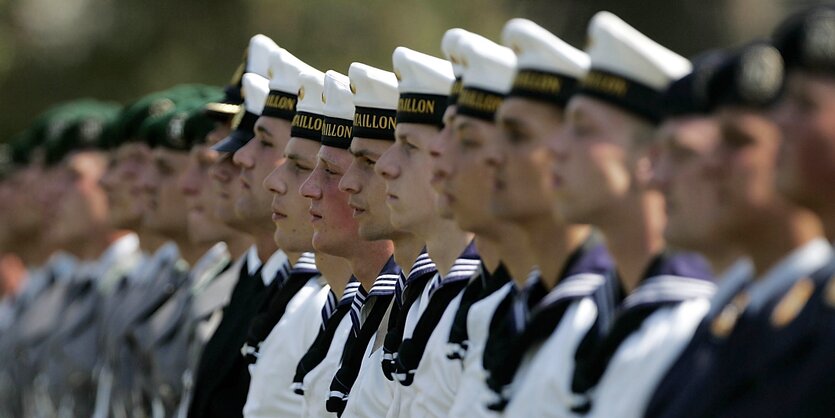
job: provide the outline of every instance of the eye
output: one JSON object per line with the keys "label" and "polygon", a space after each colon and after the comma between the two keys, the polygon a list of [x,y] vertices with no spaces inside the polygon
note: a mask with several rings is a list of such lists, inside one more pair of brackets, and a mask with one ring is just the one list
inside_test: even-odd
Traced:
{"label": "eye", "polygon": [[274,146],[271,142],[264,140],[260,140],[259,142],[262,147],[272,147]]}

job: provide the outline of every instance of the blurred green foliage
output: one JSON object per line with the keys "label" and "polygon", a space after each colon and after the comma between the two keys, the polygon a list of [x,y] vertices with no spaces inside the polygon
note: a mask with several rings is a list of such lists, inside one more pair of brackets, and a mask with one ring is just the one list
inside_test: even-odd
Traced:
{"label": "blurred green foliage", "polygon": [[86,96],[125,103],[146,93],[184,82],[225,85],[240,61],[243,49],[251,35],[262,32],[302,59],[321,70],[334,69],[345,73],[352,60],[390,69],[390,54],[398,44],[440,56],[439,42],[446,29],[459,26],[498,40],[503,23],[511,17],[528,17],[579,47],[583,46],[587,21],[597,10],[606,9],[616,13],[654,39],[687,56],[708,48],[731,45],[769,34],[776,23],[791,12],[819,1],[775,0],[322,0],[0,0],[0,142],[25,128],[39,112],[58,102]]}

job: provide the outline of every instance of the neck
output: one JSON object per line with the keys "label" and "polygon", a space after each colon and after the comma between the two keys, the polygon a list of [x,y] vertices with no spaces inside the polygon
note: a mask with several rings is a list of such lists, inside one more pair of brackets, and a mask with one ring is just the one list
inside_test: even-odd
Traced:
{"label": "neck", "polygon": [[762,221],[751,225],[750,231],[740,234],[736,234],[739,247],[750,257],[756,272],[755,277],[759,277],[793,250],[822,235],[822,227],[817,217],[805,209],[792,208],[785,210],[779,210],[769,216],[763,216]]}
{"label": "neck", "polygon": [[822,210],[817,211],[819,218],[822,221],[825,235],[828,241],[835,244],[835,202],[833,202],[832,206]]}
{"label": "neck", "polygon": [[254,242],[256,246],[259,259],[264,263],[278,250],[278,248],[271,234],[264,234],[262,235],[254,236]]}
{"label": "neck", "polygon": [[446,276],[451,269],[455,261],[461,254],[473,238],[472,234],[462,231],[454,221],[443,219],[436,223],[435,232],[426,238],[426,245],[428,254],[435,264],[438,271],[442,276]]}
{"label": "neck", "polygon": [[598,226],[606,238],[608,247],[615,262],[625,290],[629,293],[638,286],[647,267],[652,259],[664,249],[663,229],[665,222],[663,199],[658,193],[651,191],[637,194],[628,198],[620,205],[614,207],[611,215],[604,222],[600,222]]}
{"label": "neck", "polygon": [[502,239],[493,241],[493,246],[497,249],[497,253],[500,254],[501,261],[505,264],[515,284],[520,288],[525,285],[526,280],[530,272],[537,262],[525,243],[525,235],[523,231],[517,227],[506,225],[502,225],[497,228],[500,232],[497,236],[503,237]]}
{"label": "neck", "polygon": [[500,249],[497,241],[495,241],[489,237],[478,233],[475,237],[476,246],[481,260],[488,272],[495,272],[500,264],[501,262]]}
{"label": "neck", "polygon": [[741,258],[743,254],[735,248],[726,245],[723,241],[720,245],[713,247],[698,251],[699,253],[703,255],[710,265],[714,276],[719,276],[729,268]]}
{"label": "neck", "polygon": [[228,250],[232,259],[234,260],[239,258],[243,254],[253,245],[253,240],[247,235],[236,233],[224,240],[227,245]]}
{"label": "neck", "polygon": [[367,241],[362,244],[356,246],[354,254],[349,259],[352,274],[357,278],[362,285],[364,289],[369,290],[384,266],[393,253],[393,245],[391,241]]}
{"label": "neck", "polygon": [[320,272],[338,299],[342,297],[343,292],[351,275],[351,265],[345,259],[318,252],[315,255],[317,268]]}
{"label": "neck", "polygon": [[137,232],[140,238],[140,246],[142,250],[149,254],[152,254],[163,245],[166,241],[166,239],[159,235],[148,231],[143,228]]}
{"label": "neck", "polygon": [[202,256],[206,254],[213,244],[193,244],[189,239],[176,241],[180,254],[181,258],[193,266]]}
{"label": "neck", "polygon": [[405,233],[392,239],[394,246],[394,257],[395,261],[401,268],[404,275],[408,276],[413,263],[416,260],[425,244],[423,240],[413,234]]}
{"label": "neck", "polygon": [[555,220],[550,216],[543,216],[523,226],[527,242],[542,276],[542,283],[549,289],[555,287],[563,277],[559,277],[569,258],[583,243],[590,236],[591,228],[586,225],[572,225],[559,222]]}

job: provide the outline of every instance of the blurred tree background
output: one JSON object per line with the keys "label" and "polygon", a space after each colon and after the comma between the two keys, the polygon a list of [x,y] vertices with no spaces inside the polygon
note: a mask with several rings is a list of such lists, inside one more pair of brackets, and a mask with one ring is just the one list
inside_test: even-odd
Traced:
{"label": "blurred tree background", "polygon": [[91,97],[124,103],[152,91],[185,82],[225,85],[240,61],[243,50],[252,34],[264,33],[295,55],[321,70],[334,69],[345,73],[352,60],[390,69],[391,50],[400,45],[440,56],[440,39],[446,29],[458,26],[497,40],[504,22],[513,17],[526,17],[541,24],[574,45],[583,47],[588,19],[598,10],[610,10],[654,39],[687,57],[709,48],[737,45],[769,34],[780,20],[798,10],[820,2],[805,0],[380,0],[0,0],[0,142],[24,128],[39,112],[60,101],[82,97]]}

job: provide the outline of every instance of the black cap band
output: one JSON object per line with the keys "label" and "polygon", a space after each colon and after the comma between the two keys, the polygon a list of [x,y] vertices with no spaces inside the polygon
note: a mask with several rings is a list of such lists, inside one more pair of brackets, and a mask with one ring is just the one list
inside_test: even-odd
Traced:
{"label": "black cap band", "polygon": [[448,96],[440,95],[409,93],[405,93],[400,95],[397,112],[397,123],[410,123],[430,125],[441,127],[443,124],[443,116],[447,107],[448,100]]}
{"label": "black cap band", "polygon": [[274,117],[292,121],[295,115],[297,99],[296,95],[274,90],[272,90],[267,97],[264,109],[262,112],[262,116]]}
{"label": "black cap band", "polygon": [[661,93],[642,83],[602,70],[592,69],[580,83],[580,87],[577,93],[587,95],[613,104],[654,123],[658,123],[662,117],[661,100]]}
{"label": "black cap band", "polygon": [[324,116],[312,113],[299,111],[293,116],[291,131],[291,137],[303,138],[320,142],[322,137],[322,131],[324,124]]}
{"label": "black cap band", "polygon": [[515,77],[512,89],[508,96],[520,97],[535,100],[542,101],[562,107],[566,105],[571,96],[577,90],[578,82],[576,78],[555,73],[529,69],[520,69]]}
{"label": "black cap band", "polygon": [[395,110],[364,107],[356,107],[355,112],[353,126],[353,136],[355,137],[382,140],[394,140],[394,134],[396,123],[396,117],[397,113]]}
{"label": "black cap band", "polygon": [[325,116],[321,136],[321,141],[323,145],[345,149],[349,149],[353,135],[353,121],[346,119]]}
{"label": "black cap band", "polygon": [[457,114],[478,118],[490,122],[494,122],[496,112],[504,99],[504,95],[494,92],[478,88],[468,87],[463,87],[458,100]]}
{"label": "black cap band", "polygon": [[238,130],[248,132],[254,132],[254,126],[256,122],[260,116],[249,111],[245,111],[240,119],[233,119],[232,128],[234,130]]}
{"label": "black cap band", "polygon": [[450,93],[448,97],[448,105],[452,106],[457,104],[462,88],[462,77],[456,77],[451,87]]}

